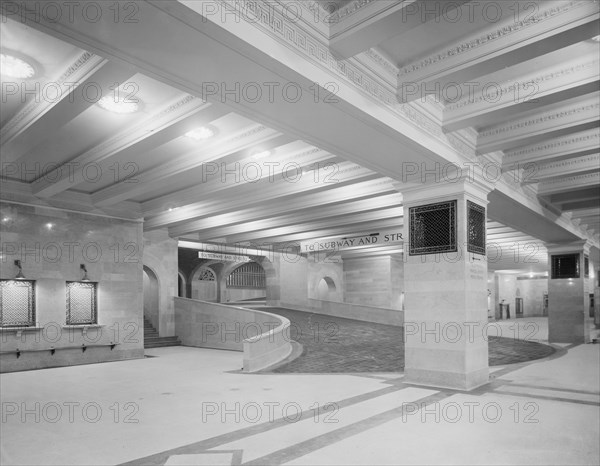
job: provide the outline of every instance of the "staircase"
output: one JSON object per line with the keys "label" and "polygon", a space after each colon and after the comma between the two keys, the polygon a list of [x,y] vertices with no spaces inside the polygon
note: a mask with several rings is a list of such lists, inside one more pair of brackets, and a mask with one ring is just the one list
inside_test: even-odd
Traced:
{"label": "staircase", "polygon": [[181,345],[181,341],[179,340],[177,336],[159,337],[158,333],[151,323],[144,317],[144,348],[152,348],[172,346],[176,346]]}

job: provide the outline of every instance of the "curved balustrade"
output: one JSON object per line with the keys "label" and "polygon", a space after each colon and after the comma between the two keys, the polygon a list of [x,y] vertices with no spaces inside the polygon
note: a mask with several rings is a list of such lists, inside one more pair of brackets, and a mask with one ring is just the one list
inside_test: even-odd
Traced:
{"label": "curved balustrade", "polygon": [[290,322],[286,318],[265,312],[233,306],[175,297],[175,330],[183,345],[188,346],[239,351],[243,351],[243,371],[252,372],[263,369],[281,361],[291,354],[292,350],[289,328]]}

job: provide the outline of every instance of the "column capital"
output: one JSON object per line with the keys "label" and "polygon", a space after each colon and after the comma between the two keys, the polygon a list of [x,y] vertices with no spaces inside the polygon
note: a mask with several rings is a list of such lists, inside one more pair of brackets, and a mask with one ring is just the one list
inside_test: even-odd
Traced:
{"label": "column capital", "polygon": [[580,253],[589,254],[592,244],[587,240],[581,240],[565,243],[551,243],[546,245],[547,250],[549,254],[568,253]]}
{"label": "column capital", "polygon": [[399,188],[403,196],[403,204],[418,204],[424,201],[431,202],[441,201],[453,198],[460,198],[465,197],[476,201],[481,204],[487,205],[488,201],[487,196],[494,188],[493,183],[472,174],[464,174],[455,179],[418,184],[411,184],[404,185]]}

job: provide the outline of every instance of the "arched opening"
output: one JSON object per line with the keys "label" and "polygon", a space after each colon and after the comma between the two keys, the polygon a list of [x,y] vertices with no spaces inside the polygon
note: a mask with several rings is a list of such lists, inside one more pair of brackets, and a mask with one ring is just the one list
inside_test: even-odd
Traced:
{"label": "arched opening", "polygon": [[237,267],[228,275],[225,283],[226,289],[226,301],[230,302],[254,300],[261,300],[266,299],[266,274],[264,268],[256,262],[248,262]]}
{"label": "arched opening", "polygon": [[335,298],[337,289],[335,283],[331,277],[325,277],[320,280],[317,288],[318,296],[318,300],[331,301]]}
{"label": "arched opening", "polygon": [[194,274],[192,278],[192,298],[204,301],[213,302],[217,302],[217,274],[209,267],[202,266]]}
{"label": "arched opening", "polygon": [[157,276],[152,269],[144,265],[143,268],[143,296],[144,318],[149,321],[156,330],[159,330],[159,285]]}

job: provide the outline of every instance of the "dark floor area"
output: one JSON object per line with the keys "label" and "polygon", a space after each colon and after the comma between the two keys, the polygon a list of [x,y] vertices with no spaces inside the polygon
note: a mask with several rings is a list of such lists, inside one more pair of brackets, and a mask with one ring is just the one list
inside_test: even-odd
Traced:
{"label": "dark floor area", "polygon": [[[272,371],[278,373],[330,373],[363,372],[401,372],[404,366],[404,349],[402,328],[306,312],[277,308],[260,308],[264,311],[284,316],[291,321],[290,337],[303,345],[302,356]],[[492,366],[524,362],[549,356],[555,352],[554,348],[540,343],[499,337],[489,337],[489,362]]]}

